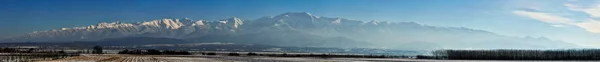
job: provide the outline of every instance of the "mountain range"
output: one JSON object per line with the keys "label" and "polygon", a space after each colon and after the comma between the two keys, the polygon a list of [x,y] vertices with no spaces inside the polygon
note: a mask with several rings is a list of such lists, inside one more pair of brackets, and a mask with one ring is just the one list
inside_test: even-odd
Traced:
{"label": "mountain range", "polygon": [[567,42],[552,40],[546,38],[518,37],[505,36],[482,30],[478,30],[460,27],[441,27],[431,26],[410,22],[367,21],[363,21],[340,18],[320,17],[304,12],[291,12],[278,15],[264,17],[253,20],[246,20],[235,17],[216,21],[194,20],[186,18],[180,19],[175,19],[169,18],[133,23],[112,22],[80,27],[66,28],[44,31],[37,31],[21,36],[14,37],[3,40],[5,42],[57,42],[80,41],[89,41],[89,42],[110,40],[130,43],[151,41],[155,40],[131,40],[131,38],[138,38],[140,37],[168,39],[159,41],[165,42],[169,42],[169,40],[191,42],[222,42],[244,44],[255,44],[279,46],[321,47],[358,48],[378,48],[401,49],[453,49],[457,48],[466,49],[496,49],[519,48],[573,48],[578,46]]}

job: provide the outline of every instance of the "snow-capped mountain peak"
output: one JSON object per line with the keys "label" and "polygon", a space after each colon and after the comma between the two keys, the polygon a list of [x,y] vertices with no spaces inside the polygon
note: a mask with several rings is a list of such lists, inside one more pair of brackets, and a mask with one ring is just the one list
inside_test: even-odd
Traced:
{"label": "snow-capped mountain peak", "polygon": [[196,26],[205,25],[203,20],[199,20],[197,21],[196,21],[191,25]]}
{"label": "snow-capped mountain peak", "polygon": [[[70,38],[68,39],[62,39],[65,40],[83,40],[78,37],[94,38],[100,39],[105,38],[119,37],[144,34],[150,33],[173,32],[168,34],[156,34],[156,36],[166,36],[168,37],[179,36],[179,34],[187,34],[199,31],[209,29],[207,28],[199,28],[203,27],[209,23],[213,22],[207,22],[202,20],[194,21],[188,18],[182,19],[174,19],[166,18],[164,19],[160,19],[135,23],[123,23],[118,21],[114,22],[102,22],[98,24],[87,26],[82,27],[62,28],[58,30],[57,29],[46,31],[35,31],[25,36],[15,37],[18,39],[26,41],[49,40],[49,39],[62,37],[63,38]],[[221,22],[229,22],[222,26],[228,26],[234,28],[226,28],[229,29],[236,29],[243,24],[242,20],[236,17]],[[188,27],[199,27],[194,29],[186,28]],[[39,38],[46,38],[44,39],[37,39]],[[72,37],[77,37],[79,38],[71,38]],[[219,27],[218,25],[214,27]],[[53,39],[56,40],[58,39]]]}
{"label": "snow-capped mountain peak", "polygon": [[[234,17],[217,21],[208,21],[202,20],[194,21],[188,18],[180,19],[173,19],[169,18],[133,23],[111,22],[104,22],[94,25],[79,27],[55,29],[48,31],[36,31],[27,35],[9,39],[8,41],[15,41],[19,42],[30,41],[77,41],[98,40],[112,38],[135,37],[151,37],[172,38],[199,41],[205,41],[226,40],[231,42],[252,43],[257,43],[279,45],[286,45],[291,44],[303,46],[318,44],[331,45],[335,44],[340,45],[345,45],[353,42],[344,42],[347,41],[367,41],[377,45],[393,46],[404,47],[397,44],[416,42],[438,43],[442,46],[454,46],[449,48],[480,47],[489,48],[498,47],[492,45],[517,44],[521,45],[513,48],[541,47],[572,47],[572,44],[556,41],[533,38],[533,39],[504,36],[481,30],[477,30],[461,28],[441,27],[429,26],[411,22],[405,23],[393,23],[385,21],[380,21],[374,20],[365,22],[361,21],[338,18],[317,17],[305,12],[299,13],[292,13],[286,13],[272,17],[263,17],[255,20],[249,21]],[[535,41],[533,42],[521,42],[523,41]],[[339,42],[329,42],[331,41],[341,41]],[[306,42],[315,42],[313,43],[304,43]],[[507,46],[498,46],[502,48]]]}
{"label": "snow-capped mountain peak", "polygon": [[312,18],[316,17],[311,14],[306,12],[289,12],[287,13],[281,14],[277,16],[274,17],[295,17],[308,18]]}
{"label": "snow-capped mountain peak", "polygon": [[377,20],[373,20],[369,22],[369,24],[376,25],[380,24],[379,23],[379,21]]}
{"label": "snow-capped mountain peak", "polygon": [[230,18],[226,20],[228,22],[225,24],[233,26],[233,28],[239,28],[237,27],[243,24],[243,20],[240,20],[242,19],[235,17],[231,17],[233,18]]}
{"label": "snow-capped mountain peak", "polygon": [[94,26],[95,25],[89,26],[90,27],[86,29],[102,29],[113,28],[126,27],[135,26],[132,24],[126,23],[122,23],[118,21],[116,22],[109,23],[103,22],[98,24]]}

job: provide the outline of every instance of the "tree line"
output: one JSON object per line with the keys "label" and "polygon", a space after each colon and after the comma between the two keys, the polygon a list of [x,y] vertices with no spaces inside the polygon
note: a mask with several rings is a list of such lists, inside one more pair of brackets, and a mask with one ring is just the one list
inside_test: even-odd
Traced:
{"label": "tree line", "polygon": [[63,50],[50,50],[52,49],[41,50],[38,48],[0,48],[0,53],[62,53],[60,54],[69,53],[86,53],[99,54],[103,54],[103,50],[101,46],[95,46],[91,49],[93,50],[82,50],[67,52]]}
{"label": "tree line", "polygon": [[[311,54],[289,54],[285,53],[277,54],[260,54],[252,52],[247,53],[245,54],[234,52],[230,52],[223,55],[232,56],[261,56],[278,57],[312,57],[329,58],[362,58],[407,58],[410,56],[401,56],[383,55],[365,55],[347,54]],[[200,54],[207,55],[217,55],[216,53],[212,52],[204,52]]]}
{"label": "tree line", "polygon": [[600,60],[600,49],[581,49],[559,50],[515,50],[505,49],[501,49],[499,50],[441,50],[433,51],[433,56],[423,56],[420,58],[439,59],[448,59],[467,60]]}
{"label": "tree line", "polygon": [[131,50],[128,49],[118,52],[118,54],[138,54],[153,55],[191,55],[191,53],[187,51],[182,51],[166,50],[161,50],[151,49],[143,50],[137,49]]}

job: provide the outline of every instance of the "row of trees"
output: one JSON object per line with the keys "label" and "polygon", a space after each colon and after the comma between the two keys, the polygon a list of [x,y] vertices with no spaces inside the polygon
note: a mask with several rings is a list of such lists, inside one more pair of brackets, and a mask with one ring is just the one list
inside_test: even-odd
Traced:
{"label": "row of trees", "polygon": [[37,49],[33,48],[0,48],[0,53],[67,53],[63,50],[47,50],[41,51]]}
{"label": "row of trees", "polygon": [[451,59],[472,60],[600,60],[600,49],[581,49],[579,50],[442,50],[434,51],[433,54],[434,56],[428,58],[445,59]]}
{"label": "row of trees", "polygon": [[33,48],[29,48],[26,50],[19,50],[19,48],[0,48],[0,53],[32,53],[36,51],[37,50]]}
{"label": "row of trees", "polygon": [[[63,50],[40,50],[37,48],[0,48],[0,53],[68,53]],[[72,52],[70,53],[88,53],[99,54],[103,54],[103,51],[101,46],[94,46],[92,51],[91,52],[88,50],[83,50]]]}
{"label": "row of trees", "polygon": [[152,49],[142,50],[137,49],[135,50],[131,50],[125,49],[127,50],[120,51],[119,54],[140,54],[155,55],[191,55],[191,53],[187,51],[181,51],[165,50],[161,50],[163,51],[159,50]]}
{"label": "row of trees", "polygon": [[282,54],[265,54],[262,56],[267,56],[284,57],[316,57],[327,58],[331,58],[335,57],[338,58],[399,58],[402,56],[397,56],[381,55],[354,55],[348,54],[344,55],[332,54],[288,54],[284,53]]}
{"label": "row of trees", "polygon": [[[251,52],[248,53],[244,55],[246,56],[263,56],[280,57],[315,57],[328,58],[337,57],[354,58],[408,58],[408,56],[394,56],[378,55],[354,55],[348,54],[344,55],[338,54],[289,54],[285,53],[279,54],[259,54]],[[232,56],[242,56],[243,54],[238,53],[234,52],[232,52],[225,55]],[[208,55],[216,55],[216,53],[211,52],[209,53],[203,53],[201,54]]]}

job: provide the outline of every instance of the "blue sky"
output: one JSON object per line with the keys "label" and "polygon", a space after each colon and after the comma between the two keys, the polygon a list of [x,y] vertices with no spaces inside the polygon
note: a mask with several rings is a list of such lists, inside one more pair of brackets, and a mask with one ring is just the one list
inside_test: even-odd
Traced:
{"label": "blue sky", "polygon": [[555,40],[559,40],[584,46],[593,47],[600,47],[600,22],[597,21],[600,19],[600,2],[592,0],[52,0],[0,0],[0,38],[25,34],[30,32],[54,29],[65,27],[85,26],[105,22],[121,21],[124,22],[134,22],[165,18],[183,18],[185,17],[193,19],[216,20],[228,18],[234,16],[247,20],[251,20],[266,16],[272,16],[288,12],[308,12],[316,16],[336,17],[367,21],[376,20],[398,22],[414,22],[432,26],[451,27],[463,27],[494,32],[502,35],[524,37],[528,36],[535,37],[545,37]]}

